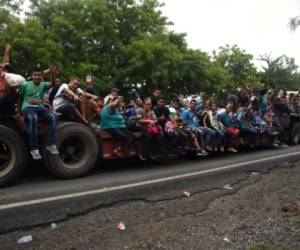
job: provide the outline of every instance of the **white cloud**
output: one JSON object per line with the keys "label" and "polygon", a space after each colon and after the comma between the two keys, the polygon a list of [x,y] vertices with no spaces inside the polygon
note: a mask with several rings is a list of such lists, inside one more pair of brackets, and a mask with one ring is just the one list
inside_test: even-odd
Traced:
{"label": "white cloud", "polygon": [[300,66],[300,28],[293,34],[289,29],[287,25],[290,17],[300,15],[300,1],[296,0],[163,0],[166,6],[162,8],[163,14],[169,18],[175,25],[171,28],[178,32],[182,32],[187,33],[187,40],[190,47],[199,49],[210,52],[215,49],[226,44],[236,44],[240,47],[255,55],[256,59],[260,54],[271,53],[274,57],[284,54],[290,57],[294,57]]}

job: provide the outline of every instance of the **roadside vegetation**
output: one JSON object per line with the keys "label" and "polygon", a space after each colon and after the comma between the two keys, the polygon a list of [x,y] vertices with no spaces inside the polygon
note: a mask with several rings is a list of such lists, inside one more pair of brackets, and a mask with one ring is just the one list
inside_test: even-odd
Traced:
{"label": "roadside vegetation", "polygon": [[218,48],[211,54],[198,50],[188,48],[185,38],[185,34],[173,32],[170,20],[163,16],[160,10],[162,4],[157,0],[36,0],[32,0],[28,13],[20,18],[19,14],[23,12],[23,1],[0,0],[0,44],[11,43],[13,47],[12,54],[12,59],[14,71],[24,75],[29,74],[34,66],[38,63],[45,67],[52,63],[57,63],[62,69],[65,79],[75,75],[81,77],[92,74],[98,94],[106,93],[113,86],[118,87],[124,93],[133,87],[142,87],[141,93],[145,95],[158,86],[165,93],[175,92],[185,94],[203,91],[213,94],[226,96],[232,89],[248,87],[254,88],[266,86],[281,89],[297,90],[300,85],[300,77],[294,59],[283,55],[275,59],[270,55],[262,55],[263,67],[259,72],[254,63],[254,56],[235,45],[228,45]]}

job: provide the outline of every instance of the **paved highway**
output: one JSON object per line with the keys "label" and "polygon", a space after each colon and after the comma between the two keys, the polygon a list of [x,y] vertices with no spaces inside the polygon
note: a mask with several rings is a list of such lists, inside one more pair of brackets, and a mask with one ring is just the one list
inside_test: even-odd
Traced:
{"label": "paved highway", "polygon": [[71,180],[57,180],[41,170],[42,166],[31,166],[28,173],[21,181],[14,186],[0,190],[0,216],[1,220],[0,233],[25,228],[36,225],[41,225],[56,221],[61,221],[73,216],[83,214],[103,206],[111,205],[121,201],[136,200],[156,200],[175,197],[180,195],[180,190],[193,190],[197,185],[197,189],[208,190],[223,187],[223,185],[236,183],[253,171],[265,171],[278,165],[287,164],[300,160],[300,145],[276,150],[266,149],[246,151],[236,154],[227,154],[201,159],[182,159],[161,163],[144,163],[132,160],[100,162],[92,174],[88,177]]}

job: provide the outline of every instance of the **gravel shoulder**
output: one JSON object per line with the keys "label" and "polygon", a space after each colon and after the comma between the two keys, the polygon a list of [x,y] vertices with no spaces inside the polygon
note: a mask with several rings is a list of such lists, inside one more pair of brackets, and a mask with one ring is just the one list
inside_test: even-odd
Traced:
{"label": "gravel shoulder", "polygon": [[[198,192],[196,187],[191,190],[185,190],[192,192],[190,197],[180,197],[180,192],[184,190],[184,182],[181,190],[171,190],[179,195],[164,199],[135,200],[99,208],[87,214],[68,219],[57,224],[57,229],[52,231],[49,225],[0,235],[0,243],[1,249],[127,249],[249,249],[253,250],[266,249],[300,249],[300,164],[292,166],[284,166],[276,168],[267,173],[250,173],[235,183],[230,183],[234,189],[230,190],[219,188]],[[21,245],[17,245],[17,240],[24,235],[32,235],[34,241]],[[116,229],[117,222],[124,222],[127,230],[121,231]]]}

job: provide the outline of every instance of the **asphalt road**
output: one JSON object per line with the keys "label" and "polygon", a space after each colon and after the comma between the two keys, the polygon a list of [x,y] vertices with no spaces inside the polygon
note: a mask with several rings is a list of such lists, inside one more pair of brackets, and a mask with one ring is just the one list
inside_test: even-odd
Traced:
{"label": "asphalt road", "polygon": [[99,164],[91,175],[84,178],[72,180],[58,180],[52,177],[39,165],[30,167],[25,177],[16,186],[0,189],[0,233],[23,229],[38,225],[43,225],[64,220],[79,215],[85,214],[104,206],[110,206],[117,203],[134,200],[153,201],[168,199],[173,199],[180,196],[180,191],[187,190],[194,192],[212,190],[222,187],[226,184],[233,185],[248,177],[249,172],[260,172],[267,171],[277,166],[288,165],[293,162],[300,160],[300,146],[274,150],[258,150],[246,151],[236,154],[217,155],[203,159],[182,159],[161,163],[143,163],[132,160],[122,161],[110,161]]}

